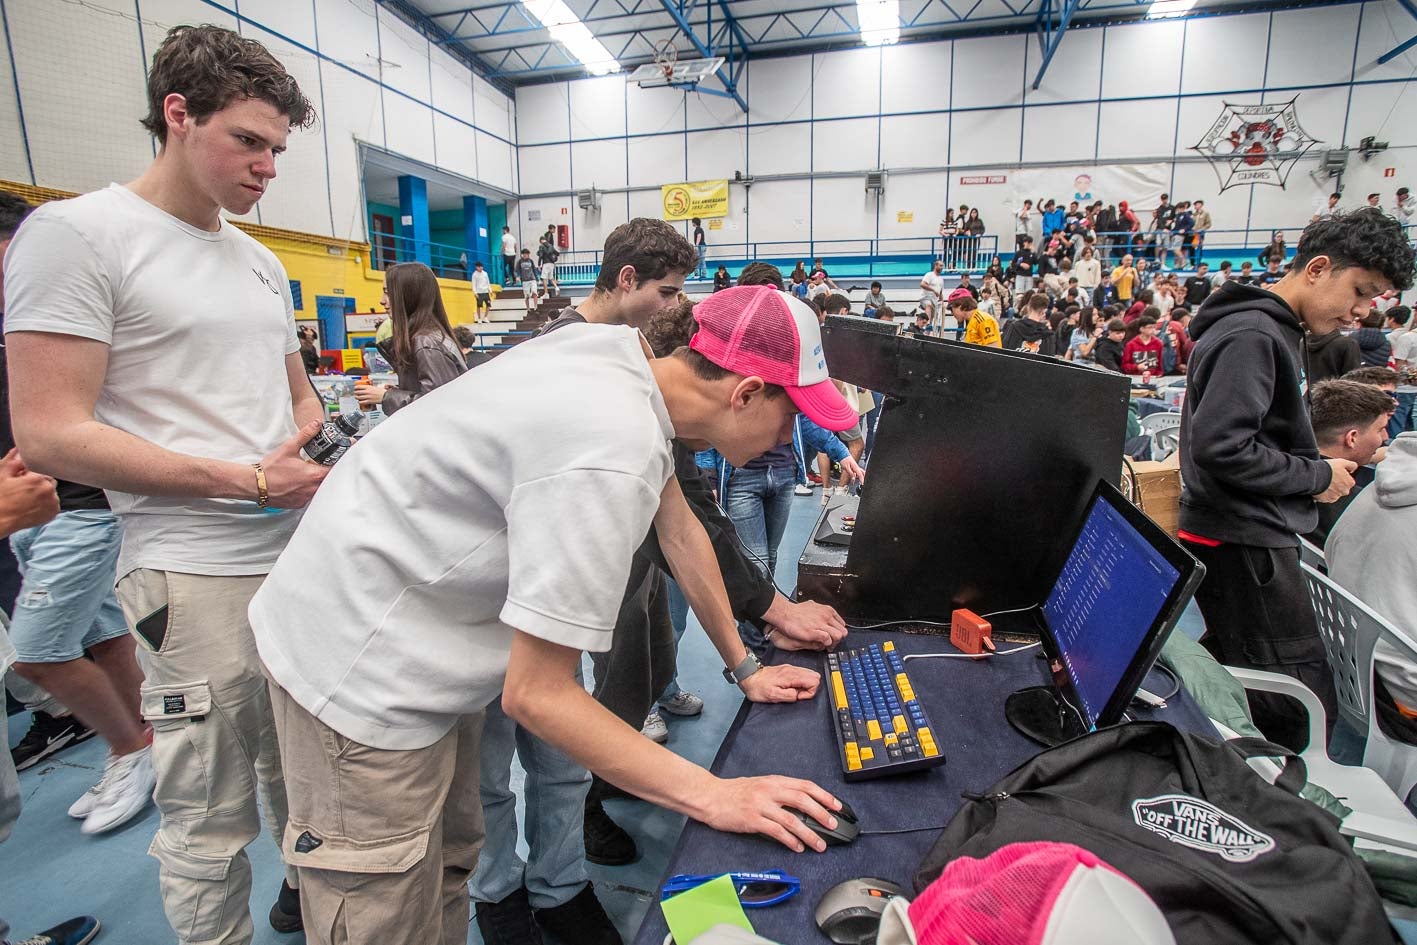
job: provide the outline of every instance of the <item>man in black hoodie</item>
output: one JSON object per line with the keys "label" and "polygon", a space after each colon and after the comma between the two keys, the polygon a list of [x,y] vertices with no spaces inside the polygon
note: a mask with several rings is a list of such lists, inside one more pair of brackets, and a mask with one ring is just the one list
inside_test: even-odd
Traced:
{"label": "man in black hoodie", "polygon": [[1002,347],[1006,350],[1025,350],[1044,355],[1056,355],[1056,338],[1047,318],[1049,301],[1045,293],[1039,291],[1031,296],[1020,317],[1010,322],[1003,332]]}
{"label": "man in black hoodie", "polygon": [[1311,386],[1325,380],[1337,378],[1363,365],[1358,341],[1338,328],[1323,334],[1309,333],[1305,339],[1309,363],[1308,379]]}
{"label": "man in black hoodie", "polygon": [[[1196,345],[1190,359],[1181,430],[1182,492],[1178,535],[1208,570],[1196,596],[1208,630],[1203,642],[1222,663],[1281,672],[1299,678],[1321,698],[1331,722],[1337,717],[1334,687],[1299,566],[1297,535],[1311,531],[1318,522],[1316,502],[1333,502],[1352,490],[1354,462],[1320,457],[1308,413],[1304,333],[1326,334],[1368,311],[1370,299],[1390,288],[1406,289],[1413,284],[1414,255],[1398,223],[1377,210],[1363,209],[1311,223],[1304,231],[1291,269],[1268,290],[1228,282],[1206,300],[1190,326]],[[1252,696],[1255,722],[1270,739],[1297,749],[1307,742],[1303,720],[1286,697]]]}

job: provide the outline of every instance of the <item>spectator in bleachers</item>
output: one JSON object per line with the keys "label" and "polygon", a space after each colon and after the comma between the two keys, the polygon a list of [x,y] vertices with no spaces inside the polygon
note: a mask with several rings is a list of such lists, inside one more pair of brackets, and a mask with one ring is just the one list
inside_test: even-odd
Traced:
{"label": "spectator in bleachers", "polygon": [[922,277],[919,285],[921,296],[918,304],[921,309],[929,314],[931,321],[935,321],[944,298],[944,284],[941,275],[943,264],[938,258],[932,264],[931,270]]}
{"label": "spectator in bleachers", "polygon": [[1180,306],[1173,310],[1172,315],[1165,327],[1170,343],[1176,354],[1176,373],[1185,373],[1194,344],[1189,334],[1189,328],[1193,312],[1187,306]]}
{"label": "spectator in bleachers", "polygon": [[971,276],[967,271],[960,274],[958,287],[967,290],[974,298],[977,302],[980,297],[980,289],[972,284]]}
{"label": "spectator in bleachers", "polygon": [[1112,279],[1112,271],[1104,269],[1100,276],[1100,282],[1093,292],[1092,297],[1092,303],[1094,307],[1100,309],[1104,307],[1116,304],[1120,301],[1117,288]]}
{"label": "spectator in bleachers", "polygon": [[1126,342],[1123,350],[1122,369],[1124,373],[1141,376],[1145,382],[1162,374],[1162,365],[1163,343],[1157,336],[1159,319],[1151,306],[1136,321],[1134,325],[1137,334]]}
{"label": "spectator in bleachers", "polygon": [[1133,253],[1133,245],[1136,241],[1141,229],[1141,223],[1134,210],[1130,207],[1129,202],[1124,200],[1118,203],[1116,229],[1122,234],[1118,242],[1124,253]]}
{"label": "spectator in bleachers", "polygon": [[1113,317],[1106,321],[1104,336],[1099,338],[1093,349],[1093,359],[1096,366],[1118,373],[1123,373],[1122,364],[1124,345],[1127,329],[1125,324],[1120,317]]}
{"label": "spectator in bleachers", "polygon": [[490,356],[484,352],[477,350],[476,334],[466,325],[460,325],[453,328],[453,336],[463,356],[465,364],[468,369],[484,364],[491,360]]}
{"label": "spectator in bleachers", "polygon": [[1392,396],[1379,387],[1346,378],[1326,380],[1314,385],[1309,392],[1311,422],[1321,458],[1347,460],[1357,465],[1353,473],[1354,486],[1346,496],[1318,507],[1318,524],[1304,537],[1322,549],[1332,529],[1361,490],[1373,482],[1375,471],[1369,464],[1381,458],[1387,438],[1386,425],[1395,405]]}
{"label": "spectator in bleachers", "polygon": [[1056,354],[1056,338],[1047,318],[1049,303],[1045,293],[1036,291],[1030,296],[1019,317],[1011,321],[1003,333],[1001,346],[1007,350],[1017,350],[1052,356]]}
{"label": "spectator in bleachers", "polygon": [[1050,236],[1055,233],[1060,233],[1064,228],[1066,215],[1064,210],[1056,204],[1054,200],[1048,199],[1043,205],[1043,210],[1041,223],[1043,234]]}
{"label": "spectator in bleachers", "polygon": [[1411,310],[1406,306],[1395,306],[1384,313],[1390,330],[1388,339],[1392,347],[1391,363],[1401,377],[1396,388],[1397,408],[1389,426],[1389,436],[1393,437],[1412,428],[1413,424],[1414,403],[1417,403],[1417,385],[1412,382],[1412,372],[1417,372],[1417,333],[1411,330]]}
{"label": "spectator in bleachers", "polygon": [[713,278],[713,291],[717,292],[730,287],[732,284],[732,279],[725,265],[719,264]]}
{"label": "spectator in bleachers", "polygon": [[1176,258],[1176,269],[1185,269],[1189,262],[1189,251],[1195,228],[1195,217],[1189,201],[1181,201],[1178,205],[1175,217],[1173,221],[1173,233],[1175,238],[1173,248]]}
{"label": "spectator in bleachers", "polygon": [[977,239],[986,233],[986,227],[985,223],[980,216],[978,208],[970,208],[964,224],[964,228],[970,237]]}
{"label": "spectator in bleachers", "polygon": [[1366,205],[1375,208],[1380,208],[1380,194],[1376,193],[1370,193],[1366,199]]}
{"label": "spectator in bleachers", "polygon": [[1393,214],[1403,226],[1410,225],[1413,221],[1414,213],[1417,213],[1417,201],[1412,198],[1408,188],[1404,186],[1396,190]]}
{"label": "spectator in bleachers", "polygon": [[[1357,496],[1333,528],[1324,547],[1330,577],[1409,637],[1417,637],[1417,596],[1411,576],[1417,572],[1417,486],[1417,433],[1404,433],[1391,442],[1386,458],[1377,467],[1374,484]],[[1380,640],[1374,652],[1373,703],[1380,729],[1390,737],[1417,745],[1417,663],[1407,654]]]}
{"label": "spectator in bleachers", "polygon": [[1256,277],[1256,283],[1263,287],[1269,287],[1279,282],[1283,277],[1282,264],[1284,259],[1276,254],[1269,257],[1266,269]]}
{"label": "spectator in bleachers", "polygon": [[1341,194],[1337,192],[1333,192],[1326,198],[1326,202],[1316,207],[1315,211],[1311,218],[1310,223],[1333,216],[1338,210],[1338,204],[1341,198]]}
{"label": "spectator in bleachers", "polygon": [[1387,319],[1383,313],[1371,309],[1361,319],[1361,327],[1353,336],[1359,346],[1362,364],[1366,366],[1387,366],[1391,355],[1391,346],[1382,327]]}
{"label": "spectator in bleachers", "polygon": [[917,311],[914,316],[911,324],[905,326],[903,331],[918,338],[929,336],[929,321],[928,317],[925,313]]}
{"label": "spectator in bleachers", "polygon": [[1252,286],[1260,284],[1253,271],[1253,264],[1247,260],[1242,262],[1240,272],[1231,280],[1243,286]]}
{"label": "spectator in bleachers", "polygon": [[1087,293],[1087,298],[1091,302],[1092,294],[1101,281],[1102,269],[1101,264],[1095,257],[1094,249],[1090,246],[1084,246],[1075,267],[1075,271],[1079,287],[1083,292]]}
{"label": "spectator in bleachers", "polygon": [[1155,240],[1157,252],[1157,262],[1160,269],[1167,269],[1167,254],[1176,248],[1177,243],[1174,230],[1175,206],[1170,203],[1168,194],[1162,193],[1158,207],[1153,211],[1151,219],[1151,231]]}
{"label": "spectator in bleachers", "polygon": [[[808,273],[804,265],[803,261],[799,260],[794,268],[789,275],[789,279],[795,280],[799,274],[803,282],[807,281]],[[769,265],[765,263],[761,265]]]}
{"label": "spectator in bleachers", "polygon": [[[780,271],[775,265],[760,261],[754,261],[747,264],[742,270],[737,280],[737,285],[741,286],[750,285],[769,285],[782,292],[786,289]],[[797,268],[801,269],[800,261]]]}
{"label": "spectator in bleachers", "polygon": [[1257,262],[1263,265],[1268,264],[1276,256],[1281,263],[1287,258],[1287,248],[1282,230],[1272,230],[1272,236],[1270,242],[1257,256]]}
{"label": "spectator in bleachers", "polygon": [[[790,290],[797,298],[805,300],[808,296],[808,289],[805,271],[798,269],[792,272],[790,276],[791,283]],[[740,274],[739,285],[743,284],[741,275]]]}
{"label": "spectator in bleachers", "polygon": [[1006,270],[999,256],[994,256],[990,264],[985,270],[986,284],[988,277],[992,277],[1001,282],[1006,278]]}
{"label": "spectator in bleachers", "polygon": [[1134,262],[1134,256],[1129,252],[1123,255],[1120,265],[1114,268],[1111,273],[1111,282],[1115,289],[1117,302],[1124,307],[1131,305],[1133,298],[1133,294],[1141,289],[1140,280],[1140,273]]}
{"label": "spectator in bleachers", "polygon": [[998,304],[994,296],[993,290],[986,284],[980,291],[980,299],[978,305],[979,309],[992,317],[997,321],[1000,314]]}
{"label": "spectator in bleachers", "polygon": [[981,304],[986,295],[993,300],[995,308],[989,312],[999,319],[1008,307],[1011,294],[1001,278],[994,273],[992,269],[985,274],[981,288]]}
{"label": "spectator in bleachers", "polygon": [[1341,377],[1342,380],[1355,382],[1378,388],[1391,397],[1395,395],[1400,375],[1390,368],[1378,366],[1363,366],[1348,372]]}
{"label": "spectator in bleachers", "polygon": [[832,279],[829,273],[824,266],[822,259],[816,258],[809,273],[809,281],[819,277],[831,292],[837,292],[841,291],[838,286]]}
{"label": "spectator in bleachers", "polygon": [[1208,269],[1208,264],[1201,262],[1197,264],[1196,273],[1187,278],[1184,284],[1185,303],[1193,308],[1198,308],[1212,290],[1212,284]]}
{"label": "spectator in bleachers", "polygon": [[1068,359],[1078,364],[1091,365],[1095,363],[1094,353],[1097,345],[1101,339],[1105,327],[1098,317],[1098,310],[1091,306],[1085,306],[1079,310],[1076,325],[1073,329],[1068,343],[1066,355]]}
{"label": "spectator in bleachers", "polygon": [[863,301],[863,314],[870,316],[877,310],[887,305],[887,301],[883,291],[882,284],[878,281],[873,281],[870,286],[870,290]]}
{"label": "spectator in bleachers", "polygon": [[[1141,290],[1131,304],[1124,313],[1123,318],[1124,322],[1130,327],[1140,318],[1147,308],[1154,306],[1154,293],[1150,288]],[[1159,309],[1156,314],[1159,318]]]}
{"label": "spectator in bleachers", "polygon": [[1025,199],[1020,209],[1015,215],[1015,246],[1016,252],[1022,249],[1026,239],[1031,238],[1032,219],[1037,215],[1033,208],[1033,200]]}
{"label": "spectator in bleachers", "polygon": [[1207,233],[1213,226],[1212,217],[1206,209],[1203,200],[1196,200],[1193,206],[1195,219],[1194,258],[1198,263],[1201,258]]}
{"label": "spectator in bleachers", "polygon": [[1030,236],[1024,235],[1019,242],[1019,246],[1010,264],[1009,272],[1014,283],[1013,290],[1015,295],[1019,295],[1032,288],[1034,272],[1038,262],[1038,258],[1033,249],[1033,241]]}

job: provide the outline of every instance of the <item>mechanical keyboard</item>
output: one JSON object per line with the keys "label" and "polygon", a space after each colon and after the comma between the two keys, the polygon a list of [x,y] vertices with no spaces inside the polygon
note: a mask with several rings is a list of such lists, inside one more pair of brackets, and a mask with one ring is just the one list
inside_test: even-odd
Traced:
{"label": "mechanical keyboard", "polygon": [[826,676],[830,683],[834,725],[846,781],[856,781],[925,769],[946,762],[937,744],[928,718],[917,698],[903,661],[892,641],[825,654]]}

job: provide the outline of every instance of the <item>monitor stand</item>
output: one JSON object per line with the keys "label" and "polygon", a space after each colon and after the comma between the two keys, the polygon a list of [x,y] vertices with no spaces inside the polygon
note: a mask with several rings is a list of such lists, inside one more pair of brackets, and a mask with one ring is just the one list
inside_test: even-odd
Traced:
{"label": "monitor stand", "polygon": [[1006,699],[1005,718],[1017,731],[1034,741],[1048,747],[1053,747],[1086,734],[1086,729],[1076,711],[1063,701],[1055,686],[1034,686],[1015,691]]}

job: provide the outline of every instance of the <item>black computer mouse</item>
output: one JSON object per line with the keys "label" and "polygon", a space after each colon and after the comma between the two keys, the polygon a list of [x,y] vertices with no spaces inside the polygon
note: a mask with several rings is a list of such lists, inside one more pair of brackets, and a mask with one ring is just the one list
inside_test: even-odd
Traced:
{"label": "black computer mouse", "polygon": [[837,945],[870,945],[876,941],[882,915],[890,898],[905,895],[904,889],[895,883],[878,878],[864,877],[846,881],[835,886],[824,895],[815,910],[814,917],[818,928]]}
{"label": "black computer mouse", "polygon": [[829,846],[845,845],[850,843],[856,839],[860,831],[857,817],[848,803],[842,800],[840,810],[833,813],[837,820],[837,827],[833,829],[825,827],[809,814],[794,809],[787,808],[800,820]]}

